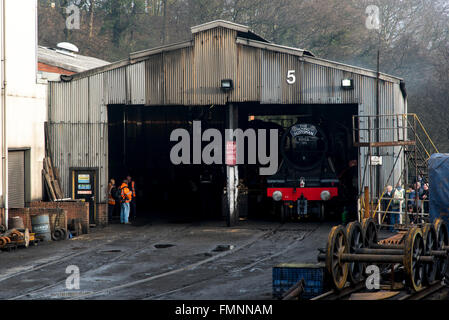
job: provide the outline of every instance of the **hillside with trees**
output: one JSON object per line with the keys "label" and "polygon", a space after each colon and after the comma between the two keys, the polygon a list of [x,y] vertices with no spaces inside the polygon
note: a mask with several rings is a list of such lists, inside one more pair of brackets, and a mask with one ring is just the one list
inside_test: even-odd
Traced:
{"label": "hillside with trees", "polygon": [[[441,152],[449,152],[449,117],[447,113],[449,102],[449,0],[278,0],[274,1],[242,0],[39,0],[39,45],[54,47],[58,42],[66,41],[76,44],[80,49],[81,54],[94,56],[110,61],[116,61],[127,57],[128,53],[188,39],[191,26],[218,19],[223,19],[250,26],[256,32],[268,40],[278,44],[308,49],[317,56],[359,66],[375,69],[378,49],[380,53],[380,71],[404,78],[408,92],[409,112],[416,112],[423,121]],[[66,28],[66,7],[74,3],[80,10],[80,30],[70,30]],[[380,10],[380,30],[369,30],[365,24],[367,17],[366,9],[367,5],[377,5]]]}

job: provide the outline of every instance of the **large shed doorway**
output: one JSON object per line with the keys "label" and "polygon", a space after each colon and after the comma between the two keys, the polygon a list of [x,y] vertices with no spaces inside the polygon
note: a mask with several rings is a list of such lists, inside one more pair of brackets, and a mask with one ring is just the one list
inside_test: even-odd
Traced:
{"label": "large shed doorway", "polygon": [[[223,189],[226,185],[226,164],[215,165],[195,164],[173,165],[170,158],[170,150],[176,142],[170,142],[170,135],[173,130],[184,127],[193,138],[192,127],[193,121],[201,121],[201,128],[203,132],[209,128],[218,129],[224,137],[224,130],[226,126],[227,110],[226,106],[197,107],[177,106],[161,107],[110,105],[108,109],[109,147],[109,178],[114,178],[118,186],[127,175],[131,175],[137,183],[137,209],[139,218],[161,217],[186,221],[222,218]],[[358,106],[354,104],[342,105],[262,105],[258,103],[239,103],[237,107],[238,113],[237,120],[238,128],[244,129],[278,128],[281,140],[282,133],[295,123],[313,120],[320,123],[327,135],[341,135],[331,147],[328,154],[334,162],[336,175],[340,181],[341,197],[328,208],[328,218],[340,219],[344,206],[350,215],[356,213],[358,174],[357,166],[349,168],[348,163],[358,159],[358,151],[352,144],[352,116],[357,114]],[[260,165],[238,165],[240,181],[248,188],[247,209],[249,218],[277,218],[272,199],[266,196],[271,176],[260,176],[259,171]],[[311,177],[322,174],[311,170],[306,175]],[[279,164],[282,165],[282,153],[280,149],[279,154]],[[245,140],[245,151],[249,140]]]}
{"label": "large shed doorway", "polygon": [[221,219],[221,197],[226,180],[226,173],[222,165],[205,165],[201,164],[173,165],[170,159],[170,150],[177,142],[170,142],[170,133],[177,128],[184,128],[192,135],[192,122],[200,119],[203,131],[210,127],[224,131],[225,106],[199,107],[169,106],[169,107],[110,105],[108,109],[109,178],[114,178],[118,186],[128,174],[136,181],[137,196],[136,201],[138,218],[148,218],[159,217],[171,219],[178,221],[190,221],[202,219]]}
{"label": "large shed doorway", "polygon": [[[325,219],[341,220],[343,211],[347,211],[347,217],[356,219],[358,190],[358,149],[353,145],[352,136],[352,116],[358,114],[358,104],[325,104],[303,105],[263,105],[256,103],[239,104],[239,126],[244,129],[250,128],[261,129],[277,129],[279,133],[279,165],[278,172],[271,176],[259,176],[259,165],[239,165],[239,177],[243,179],[248,189],[248,213],[249,217],[261,216],[279,218],[279,207],[273,199],[267,196],[267,189],[273,186],[270,181],[281,179],[285,177],[289,180],[300,180],[303,176],[307,182],[315,180],[325,180],[333,177],[338,180],[338,198],[325,204]],[[325,164],[332,162],[327,170],[333,173],[323,173],[325,166],[299,170],[288,163],[288,159],[284,159],[283,140],[284,133],[297,123],[313,123],[321,128],[328,141],[328,149],[323,155]],[[285,187],[291,187],[295,188],[300,186],[293,183],[286,183]]]}

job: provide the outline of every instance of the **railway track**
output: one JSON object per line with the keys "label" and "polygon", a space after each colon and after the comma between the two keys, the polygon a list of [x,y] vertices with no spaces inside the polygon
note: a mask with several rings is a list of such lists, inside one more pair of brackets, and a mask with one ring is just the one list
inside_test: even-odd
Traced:
{"label": "railway track", "polygon": [[288,244],[285,249],[269,255],[260,258],[255,261],[237,269],[233,270],[206,278],[199,281],[185,285],[181,287],[172,289],[172,290],[155,295],[143,298],[142,300],[152,300],[161,298],[169,295],[174,293],[182,291],[212,280],[218,277],[218,276],[222,277],[226,275],[244,271],[252,268],[261,263],[272,259],[292,249],[299,242],[303,240],[308,236],[319,228],[319,224],[317,227],[307,232],[300,237]]}
{"label": "railway track", "polygon": [[342,300],[348,297],[353,293],[360,292],[364,287],[365,289],[365,284],[364,282],[360,282],[354,286],[345,288],[341,291],[333,290],[328,291],[318,296],[311,299],[312,300]]}
{"label": "railway track", "polygon": [[[165,272],[134,281],[124,283],[94,291],[84,295],[66,297],[62,297],[70,300],[85,299],[92,297],[100,296],[106,293],[116,292],[128,288],[133,288],[151,281],[186,271],[191,271],[198,267],[233,254],[238,252],[243,249],[247,248],[258,241],[264,239],[269,239],[278,231],[283,231],[282,226],[284,225],[280,224],[267,230],[253,239],[233,250],[223,252],[202,260]],[[73,258],[88,258],[90,254],[97,252],[108,245],[113,246],[113,243],[109,242],[78,252],[64,256],[56,261],[36,266],[32,266],[24,270],[0,278],[0,281],[5,281],[12,278],[21,276],[31,272],[43,269],[48,272],[47,267],[51,267],[50,271],[57,267],[62,263],[73,262]],[[152,248],[153,244],[161,241],[172,242],[180,239],[186,234],[184,234],[191,226],[183,228],[183,232],[177,231],[175,239],[171,234],[170,239],[162,237],[150,239],[154,243],[150,244],[146,240],[144,244],[112,258],[93,267],[83,271],[83,274],[94,272],[104,266],[113,265],[122,261],[129,257],[145,250],[150,247]],[[36,298],[41,298],[49,295],[51,291],[64,283],[66,279],[64,274],[63,277],[54,282],[38,287],[8,298],[12,300]],[[285,250],[261,257],[236,271],[241,271],[246,270],[258,264],[273,258],[292,248],[294,244],[304,239],[306,234],[288,244]],[[159,298],[195,285],[198,281],[185,286],[176,288],[152,297],[145,296],[144,298]],[[310,234],[319,227],[319,225],[314,228],[309,230],[300,230]],[[219,275],[205,279],[200,279],[200,282],[207,282]]]}
{"label": "railway track", "polygon": [[395,300],[426,300],[430,297],[434,296],[436,294],[444,291],[448,291],[448,287],[447,286],[442,284],[441,281],[437,281],[431,285],[424,288],[418,292],[409,293],[402,296]]}
{"label": "railway track", "polygon": [[[278,231],[299,232],[300,231],[305,233],[288,243],[284,249],[260,257],[243,266],[241,265],[236,269],[228,270],[218,273],[213,276],[190,283],[185,284],[181,287],[176,287],[158,294],[150,296],[146,295],[138,299],[159,299],[169,295],[215,279],[224,274],[230,274],[247,270],[276,257],[295,247],[295,245],[319,228],[321,224],[317,225],[312,228],[297,230],[283,229],[284,224],[279,224],[275,226],[263,229],[259,229],[262,233],[232,250],[219,253],[205,259],[184,265],[180,265],[178,268],[133,281],[130,281],[92,291],[84,291],[88,294],[82,294],[74,296],[63,296],[58,299],[76,300],[97,297],[114,292],[118,292],[131,288],[137,292],[139,287],[144,287],[145,284],[155,280],[194,270],[194,269],[232,255],[245,249],[249,248],[254,244],[261,240],[276,241],[270,240]],[[76,264],[72,259],[86,259],[102,250],[107,246],[114,247],[117,240],[114,240],[74,253],[64,256],[57,260],[35,266],[31,266],[25,270],[3,276],[0,280],[7,287],[7,280],[14,280],[15,277],[22,277],[31,272],[41,270],[47,274],[52,272],[57,274],[61,273],[60,265],[65,263]],[[143,244],[133,248],[111,258],[96,264],[90,268],[83,270],[83,274],[94,273],[103,267],[113,266],[120,263],[130,257],[146,250],[155,250],[153,244],[165,242],[173,242],[181,239],[185,236],[185,232],[191,228],[190,225],[170,233],[169,240],[165,234],[142,242]],[[31,299],[38,299],[52,296],[52,292],[63,286],[67,276],[63,273],[60,278],[50,283],[46,280],[46,284],[6,298],[10,300]],[[132,231],[128,234],[132,236]]]}
{"label": "railway track", "polygon": [[[404,290],[386,290],[382,292],[398,293],[393,296],[384,300],[425,300],[445,291],[449,292],[448,286],[442,284],[440,280],[430,285],[425,287],[421,290],[417,292],[408,292]],[[347,287],[340,291],[335,290],[331,290],[311,299],[312,300],[349,300],[352,294],[364,292],[368,294],[367,297],[368,297],[370,292],[366,290],[365,282],[361,282],[351,287]],[[377,300],[374,293],[371,300]],[[364,300],[370,300],[369,298],[365,298]]]}
{"label": "railway track", "polygon": [[[194,270],[196,268],[222,258],[235,254],[261,240],[266,239],[274,235],[282,226],[282,224],[277,225],[277,226],[250,240],[238,247],[232,250],[222,252],[211,257],[165,272],[156,275],[114,286],[106,288],[84,295],[77,296],[67,300],[75,300],[84,299],[111,293],[112,292],[134,287],[148,283],[152,281],[177,274],[182,272]],[[217,277],[215,276],[210,278],[201,280],[191,284],[178,288],[173,289],[165,293],[155,295],[159,298],[174,292],[177,292],[200,283],[203,283]],[[304,238],[303,237],[294,241],[287,246],[289,249],[295,243],[296,243]],[[267,260],[267,256],[266,256],[256,261],[258,263]],[[279,255],[279,252],[268,256],[270,256],[274,257]],[[145,297],[142,299],[152,299],[155,297]],[[309,231],[309,233],[313,232],[315,229]],[[249,265],[254,265],[254,261]],[[220,276],[224,275],[220,272]]]}
{"label": "railway track", "polygon": [[[179,239],[182,233],[190,228],[187,226],[176,230],[175,236],[171,236],[169,240],[165,235],[150,239],[150,244],[146,239],[142,239],[142,244],[130,250],[126,251],[103,262],[90,269],[86,270],[86,272],[93,271],[109,264],[117,262],[131,256],[142,252],[146,250],[156,250],[153,246],[160,242],[166,242]],[[82,251],[66,255],[56,260],[35,266],[31,266],[25,269],[15,273],[9,274],[0,278],[0,282],[7,280],[50,267],[56,267],[72,259],[99,252],[100,249],[112,244],[117,240],[109,241]],[[54,282],[38,288],[34,288],[18,295],[6,299],[10,300],[17,300],[26,298],[56,287],[64,283],[66,279],[66,275]],[[128,231],[126,235],[132,235],[132,231]],[[73,261],[69,262],[74,265]]]}

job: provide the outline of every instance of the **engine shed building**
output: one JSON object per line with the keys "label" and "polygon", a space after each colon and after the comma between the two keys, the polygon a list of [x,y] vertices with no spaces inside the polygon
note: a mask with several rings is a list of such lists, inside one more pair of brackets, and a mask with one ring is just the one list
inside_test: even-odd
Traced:
{"label": "engine shed building", "polygon": [[[169,158],[170,131],[179,127],[192,130],[192,120],[203,120],[203,126],[217,129],[245,127],[249,117],[274,115],[294,115],[310,113],[318,110],[330,116],[345,114],[349,124],[353,115],[402,114],[407,113],[407,101],[402,79],[393,76],[316,57],[310,51],[273,44],[254,33],[245,26],[225,21],[214,21],[191,28],[192,38],[187,41],[130,54],[127,59],[101,67],[68,76],[61,76],[61,81],[50,82],[48,105],[49,141],[55,166],[59,168],[63,191],[68,198],[83,195],[95,204],[91,220],[99,221],[106,211],[107,201],[106,189],[110,178],[119,179],[129,173],[136,179],[138,187],[138,207],[150,204],[151,210],[163,210],[165,206],[180,205],[172,210],[184,210],[182,194],[186,193],[190,199],[195,199],[192,175],[200,176],[205,169],[202,165],[172,165]],[[228,186],[227,211],[235,211],[235,200],[240,179],[251,179],[236,167],[223,165],[209,168],[219,179],[217,193],[223,192],[222,186]],[[393,166],[396,153],[383,154],[383,163],[376,184],[384,185]],[[358,167],[358,190],[362,188],[363,154],[357,148]],[[228,92],[221,89],[221,80],[232,79],[233,89]],[[78,188],[79,179],[88,179],[92,192]],[[352,81],[350,88],[342,88],[344,78]],[[365,177],[363,184],[370,185],[369,177]],[[190,214],[195,214],[195,208],[190,208]],[[392,174],[399,175],[401,167]]]}

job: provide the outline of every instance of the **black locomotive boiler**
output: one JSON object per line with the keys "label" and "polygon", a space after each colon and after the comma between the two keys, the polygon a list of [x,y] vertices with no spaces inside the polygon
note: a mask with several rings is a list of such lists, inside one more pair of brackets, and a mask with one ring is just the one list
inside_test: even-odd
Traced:
{"label": "black locomotive boiler", "polygon": [[[348,173],[357,165],[357,161],[353,159],[354,155],[350,130],[346,126],[334,121],[324,122],[320,120],[316,121],[298,122],[286,129],[281,137],[279,146],[282,159],[276,174],[267,178],[267,196],[272,199],[278,204],[282,221],[291,218],[316,217],[322,221],[325,217],[325,212],[333,207],[334,209],[347,199],[352,187],[353,179]],[[342,210],[342,207],[335,210]]]}

